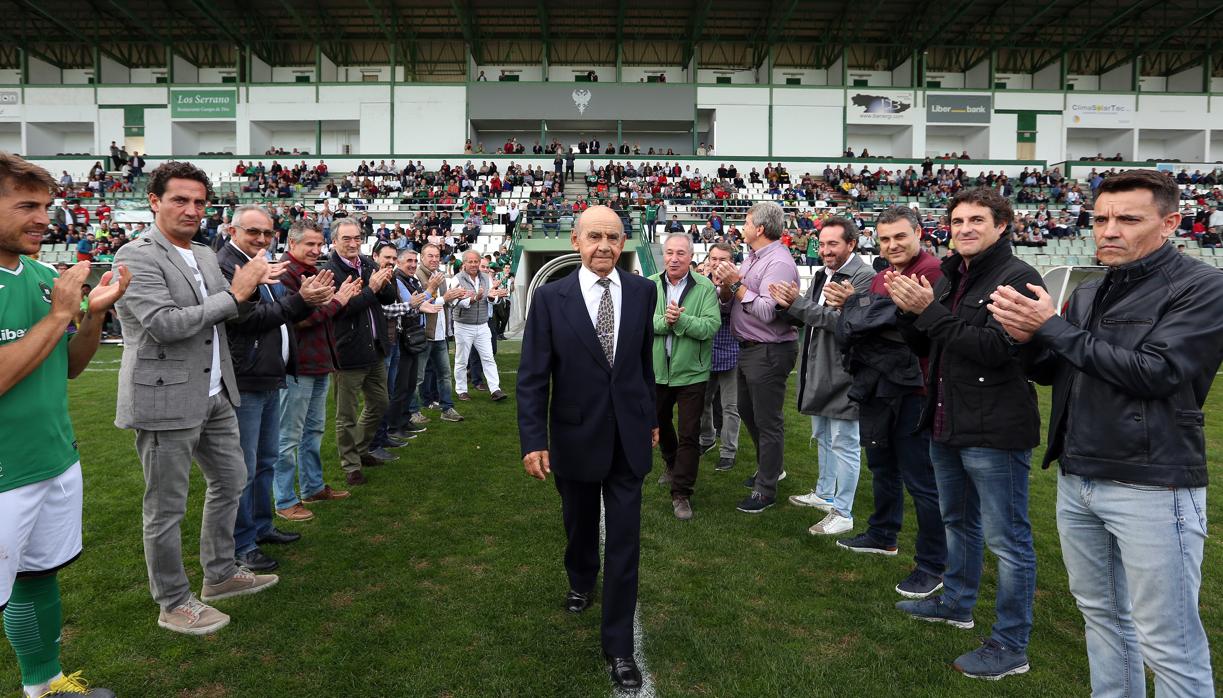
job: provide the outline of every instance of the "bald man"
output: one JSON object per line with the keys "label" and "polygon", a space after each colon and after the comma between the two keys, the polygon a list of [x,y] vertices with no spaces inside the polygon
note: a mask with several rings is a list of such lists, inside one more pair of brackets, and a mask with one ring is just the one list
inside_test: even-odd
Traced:
{"label": "bald man", "polygon": [[603,588],[602,645],[615,685],[623,689],[639,689],[643,680],[633,656],[633,619],[637,598],[642,481],[652,468],[652,449],[658,439],[652,354],[653,335],[652,322],[657,293],[655,284],[639,276],[622,272],[616,267],[626,240],[620,217],[608,207],[596,206],[584,211],[571,234],[571,247],[581,255],[583,265],[567,278],[538,288],[528,311],[517,384],[519,431],[526,474],[543,481],[554,470],[568,542],[564,558],[570,586],[563,608],[577,614],[592,606],[599,567],[600,499],[605,509],[606,535]]}

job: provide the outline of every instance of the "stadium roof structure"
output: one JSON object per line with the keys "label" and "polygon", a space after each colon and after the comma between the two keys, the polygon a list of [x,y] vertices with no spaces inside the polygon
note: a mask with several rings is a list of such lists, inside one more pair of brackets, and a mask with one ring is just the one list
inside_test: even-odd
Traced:
{"label": "stadium roof structure", "polygon": [[198,66],[244,66],[248,53],[272,65],[314,65],[322,54],[338,65],[403,65],[410,81],[455,81],[468,79],[469,55],[477,65],[687,65],[694,57],[701,68],[751,70],[769,61],[778,68],[827,68],[843,57],[849,69],[890,70],[917,56],[926,71],[962,71],[992,58],[996,72],[1034,72],[1064,59],[1067,73],[1100,74],[1135,61],[1143,75],[1167,75],[1208,62],[1212,75],[1223,75],[1223,47],[1211,35],[1223,15],[1219,0],[691,0],[671,3],[643,0],[569,2],[495,0],[271,0],[260,3],[227,0],[0,0],[9,18],[6,41],[0,45],[0,67],[19,68],[28,54],[63,68],[90,68],[104,55],[128,67],[165,67],[172,52]]}

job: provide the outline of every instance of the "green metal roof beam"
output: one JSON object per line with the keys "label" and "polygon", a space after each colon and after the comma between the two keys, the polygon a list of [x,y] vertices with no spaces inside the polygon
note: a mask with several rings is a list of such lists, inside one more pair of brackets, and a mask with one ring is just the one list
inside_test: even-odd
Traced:
{"label": "green metal roof beam", "polygon": [[[12,0],[15,4],[24,7],[46,19],[70,35],[81,35],[79,27],[73,28],[68,25],[42,8],[26,0]],[[96,36],[85,36],[85,41],[81,42],[98,49],[100,53],[104,54],[122,65],[128,66],[124,59],[108,49],[101,48]],[[95,75],[95,81],[100,82],[101,75]]]}
{"label": "green metal roof beam", "polygon": [[470,7],[465,8],[460,0],[451,0],[451,6],[456,17],[459,21],[464,39],[468,45],[472,56],[478,61],[480,60],[480,46],[479,37],[471,11]]}
{"label": "green metal roof beam", "polygon": [[912,47],[914,51],[921,51],[927,48],[929,44],[954,22],[961,17],[962,12],[970,7],[974,4],[975,0],[962,0],[957,4],[952,6],[950,10],[939,21],[936,25],[933,31],[928,32],[925,36]]}
{"label": "green metal roof beam", "polygon": [[758,45],[753,61],[754,68],[759,68],[768,55],[768,48],[776,43],[784,30],[787,23],[799,4],[799,0],[792,0],[779,19],[770,26],[766,34],[765,40],[762,45]]}
{"label": "green metal roof beam", "polygon": [[246,48],[266,62],[272,64],[268,56],[250,46],[248,41],[240,37],[230,29],[228,25],[220,20],[214,13],[210,5],[200,0],[190,0],[191,4],[213,24],[213,26],[232,41],[235,46]]}
{"label": "green metal roof beam", "polygon": [[1158,4],[1163,0],[1138,0],[1106,22],[1078,39],[1072,44],[1063,45],[1062,49],[1051,58],[1033,67],[1033,73],[1037,72],[1065,57],[1071,50],[1082,47],[1095,38],[1104,34],[1118,24],[1136,12],[1144,11]]}
{"label": "green metal roof beam", "polygon": [[280,3],[299,26],[308,38],[312,42],[318,47],[317,50],[323,52],[322,48],[324,40],[311,24],[306,21],[297,10],[293,2],[289,0],[280,0]]}
{"label": "green metal roof beam", "polygon": [[1223,5],[1218,5],[1194,17],[1136,48],[1124,57],[1101,68],[1100,72],[1105,73],[1129,62],[1148,52],[1157,48],[1169,39],[1195,25],[1206,21],[1216,14],[1223,10]]}
{"label": "green metal roof beam", "polygon": [[703,0],[696,8],[689,26],[685,48],[681,61],[682,66],[687,66],[695,54],[696,47],[703,36],[704,28],[713,0]]}
{"label": "green metal roof beam", "polygon": [[546,0],[538,0],[537,7],[537,13],[540,27],[542,42],[542,56],[545,67],[549,63],[550,38],[549,13]]}
{"label": "green metal roof beam", "polygon": [[158,43],[165,45],[170,45],[174,43],[150,28],[146,20],[137,19],[126,4],[112,0],[103,0],[127,20],[128,25]]}
{"label": "green metal roof beam", "polygon": [[999,41],[991,43],[991,48],[1002,48],[1006,47],[1025,30],[1031,26],[1038,20],[1056,7],[1062,0],[1052,0],[1042,8],[1029,16]]}

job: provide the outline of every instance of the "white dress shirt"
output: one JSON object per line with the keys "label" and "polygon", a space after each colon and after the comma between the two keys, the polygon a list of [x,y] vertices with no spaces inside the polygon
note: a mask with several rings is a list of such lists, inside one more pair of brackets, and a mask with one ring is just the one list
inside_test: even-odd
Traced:
{"label": "white dress shirt", "polygon": [[[215,324],[212,329],[212,358],[210,372],[209,398],[218,394],[222,391],[222,375],[219,336]],[[204,279],[200,271],[192,250],[174,246],[174,248],[192,270],[197,285],[202,297],[206,299],[209,295]]]}
{"label": "white dress shirt", "polygon": [[[583,265],[578,272],[578,280],[593,327],[597,327],[598,312],[603,292],[603,287],[597,283],[600,277]],[[618,270],[614,268],[608,276],[612,283],[609,288],[612,301],[614,321],[613,348],[618,353],[619,343],[618,339],[622,312],[622,286]]]}

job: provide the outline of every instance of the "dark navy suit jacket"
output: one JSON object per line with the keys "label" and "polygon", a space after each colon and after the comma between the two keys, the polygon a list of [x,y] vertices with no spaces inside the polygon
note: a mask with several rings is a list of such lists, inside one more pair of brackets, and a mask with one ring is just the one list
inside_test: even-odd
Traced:
{"label": "dark navy suit jacket", "polygon": [[639,276],[619,270],[622,291],[620,328],[616,342],[614,367],[608,364],[590,318],[575,270],[568,278],[542,286],[535,292],[525,329],[517,383],[518,420],[522,454],[548,449],[552,472],[559,477],[588,482],[602,482],[612,467],[615,439],[619,439],[624,456],[633,472],[644,479],[652,464],[651,432],[657,425],[652,350],[652,317],[656,299],[656,285]]}

